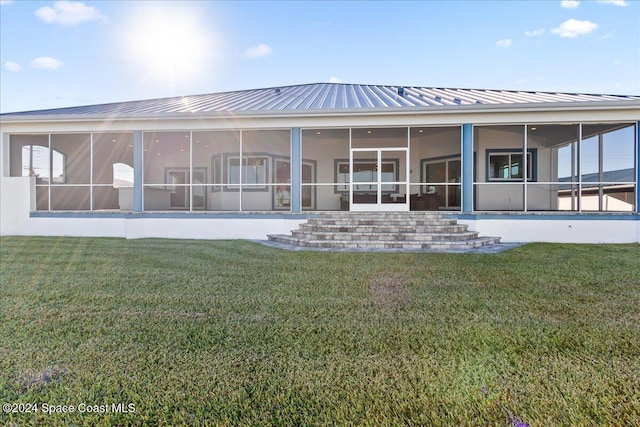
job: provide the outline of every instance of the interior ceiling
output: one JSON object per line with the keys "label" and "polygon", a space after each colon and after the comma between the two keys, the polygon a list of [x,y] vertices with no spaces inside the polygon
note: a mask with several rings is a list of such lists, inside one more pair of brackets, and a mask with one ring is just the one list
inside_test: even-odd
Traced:
{"label": "interior ceiling", "polygon": [[[573,124],[542,124],[538,125],[532,124],[528,126],[529,137],[536,139],[539,144],[548,147],[566,144],[578,140],[578,126]],[[151,147],[155,150],[172,151],[181,148],[189,148],[189,132],[184,132],[145,133],[145,148]],[[406,127],[399,128],[358,128],[352,130],[352,138],[362,140],[370,139],[401,138],[406,137]],[[303,132],[303,140],[341,140],[348,141],[348,129],[310,129]],[[452,132],[456,127],[411,127],[411,138],[434,138],[440,135]],[[585,139],[604,132],[608,132],[628,126],[628,124],[595,124],[591,125],[583,125],[582,138]],[[504,126],[481,126],[504,132],[523,134],[524,128],[520,124]],[[194,141],[202,139],[202,143],[213,143],[215,138],[211,132],[204,132],[197,135],[194,131]],[[116,134],[105,134],[101,136],[109,138],[119,136]],[[421,134],[420,129],[425,130]]]}
{"label": "interior ceiling", "polygon": [[[548,147],[565,144],[572,142],[577,141],[578,137],[578,125],[529,125],[529,135],[539,137],[543,139],[542,145]],[[583,125],[582,130],[582,139],[586,139],[604,132],[609,132],[626,127],[629,124],[595,124],[593,125]]]}
{"label": "interior ceiling", "polygon": [[[577,140],[578,132],[578,125],[568,124],[551,125],[547,124],[535,125],[531,124],[529,128],[529,135],[538,138],[541,144],[549,147],[568,143]],[[406,128],[359,128],[352,131],[352,138],[375,138],[406,137]],[[331,140],[342,139],[348,142],[348,131],[344,129],[310,129],[303,132],[303,140]],[[451,127],[411,127],[411,138],[432,138],[451,133],[459,128],[455,126]],[[597,125],[583,125],[583,140],[599,133],[618,129],[627,126],[627,124],[601,124]],[[522,125],[506,125],[502,126],[483,126],[506,132],[522,134],[524,130]]]}

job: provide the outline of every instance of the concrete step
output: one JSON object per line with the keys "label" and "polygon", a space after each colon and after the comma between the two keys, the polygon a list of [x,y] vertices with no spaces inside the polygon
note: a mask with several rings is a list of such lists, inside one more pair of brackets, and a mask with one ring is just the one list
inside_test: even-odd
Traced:
{"label": "concrete step", "polygon": [[373,226],[380,225],[453,225],[459,223],[454,219],[434,219],[430,220],[410,219],[403,219],[399,218],[393,219],[384,218],[376,219],[334,219],[310,218],[306,222],[310,224],[335,225],[349,226],[356,225],[369,225]]}
{"label": "concrete step", "polygon": [[351,218],[360,219],[392,219],[396,218],[401,219],[439,219],[443,217],[442,213],[434,212],[337,212],[334,211],[330,212],[323,212],[320,214],[320,218],[331,219],[353,219]]}
{"label": "concrete step", "polygon": [[467,225],[454,223],[442,224],[412,225],[398,225],[400,224],[390,225],[386,224],[382,225],[335,224],[326,224],[315,221],[312,223],[301,224],[298,230],[310,232],[352,233],[434,233],[439,232],[450,233],[463,232],[469,229]]}
{"label": "concrete step", "polygon": [[438,218],[434,219],[396,218],[386,218],[382,217],[380,218],[309,218],[307,221],[308,224],[325,225],[352,226],[387,226],[391,225],[396,226],[408,226],[453,225],[457,224],[457,219],[446,219]]}
{"label": "concrete step", "polygon": [[286,235],[268,235],[269,240],[297,246],[315,248],[352,249],[417,249],[452,250],[460,250],[471,249],[499,243],[500,238],[496,237],[480,237],[470,240],[461,241],[435,240],[427,242],[421,241],[374,241],[340,240],[321,240],[301,239]]}
{"label": "concrete step", "polygon": [[500,237],[479,237],[477,232],[468,230],[467,225],[457,223],[457,219],[445,218],[441,213],[427,212],[394,212],[390,213],[380,212],[323,212],[318,217],[310,218],[290,235],[270,235],[269,240],[296,246],[314,248],[355,249],[423,249],[446,250],[466,250],[499,243]]}
{"label": "concrete step", "polygon": [[446,232],[428,233],[399,233],[389,232],[385,233],[373,232],[339,232],[341,233],[293,230],[292,237],[300,239],[317,240],[328,241],[326,240],[365,241],[396,241],[400,242],[409,241],[422,241],[426,242],[443,240],[458,241],[471,240],[478,237],[479,232],[470,231],[456,232],[450,233]]}

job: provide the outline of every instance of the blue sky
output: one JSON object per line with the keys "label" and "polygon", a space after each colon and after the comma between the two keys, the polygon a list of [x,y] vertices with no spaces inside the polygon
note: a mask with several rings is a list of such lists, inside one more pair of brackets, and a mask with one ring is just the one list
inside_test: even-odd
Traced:
{"label": "blue sky", "polygon": [[414,86],[604,93],[640,95],[640,0],[586,1],[469,1],[353,2],[331,1],[248,2],[54,1],[0,0],[0,112],[38,109],[329,81]]}

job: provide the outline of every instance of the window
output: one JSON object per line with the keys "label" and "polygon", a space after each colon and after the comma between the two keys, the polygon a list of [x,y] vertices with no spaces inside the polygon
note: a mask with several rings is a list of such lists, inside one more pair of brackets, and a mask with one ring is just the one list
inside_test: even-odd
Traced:
{"label": "window", "polygon": [[48,183],[51,176],[52,182],[61,184],[65,183],[65,155],[60,152],[55,150],[51,150],[47,147],[38,145],[26,145],[22,147],[22,176],[34,176],[38,178],[38,183]]}
{"label": "window", "polygon": [[[354,182],[354,192],[365,192],[375,190],[377,185],[377,162],[374,160],[353,160],[354,170],[353,174]],[[349,160],[338,160],[336,163],[336,181],[339,185],[336,187],[338,192],[349,192]],[[398,169],[399,159],[381,160],[381,182],[394,182],[398,181]],[[397,192],[397,184],[382,184],[382,192]]]}
{"label": "window", "polygon": [[257,156],[246,156],[242,158],[242,163],[239,157],[231,156],[227,158],[228,165],[227,174],[228,172],[227,181],[228,183],[236,186],[240,184],[240,178],[242,175],[242,185],[251,185],[250,189],[259,189],[266,190],[266,185],[268,182],[268,166],[270,159],[268,156]]}
{"label": "window", "polygon": [[[510,151],[496,150],[487,150],[487,181],[522,181],[524,165],[522,152],[517,150]],[[536,153],[535,149],[529,149],[527,155],[527,181],[535,181],[535,171]]]}

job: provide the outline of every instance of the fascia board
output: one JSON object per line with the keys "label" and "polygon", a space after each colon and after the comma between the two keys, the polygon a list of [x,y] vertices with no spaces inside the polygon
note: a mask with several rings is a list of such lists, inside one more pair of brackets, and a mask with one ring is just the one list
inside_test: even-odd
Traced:
{"label": "fascia board", "polygon": [[640,121],[640,100],[622,101],[603,101],[578,103],[574,102],[558,103],[537,103],[500,105],[490,104],[420,107],[394,107],[359,109],[296,110],[242,111],[185,113],[177,114],[158,113],[148,114],[109,114],[105,115],[95,114],[49,115],[19,115],[13,116],[9,113],[0,116],[0,124],[26,123],[37,122],[58,122],[71,121],[76,122],[99,121],[116,122],[131,121],[168,120],[185,120],[241,118],[245,119],[270,117],[277,118],[293,117],[370,116],[419,115],[457,114],[480,113],[501,113],[553,111],[585,111],[636,110]]}

